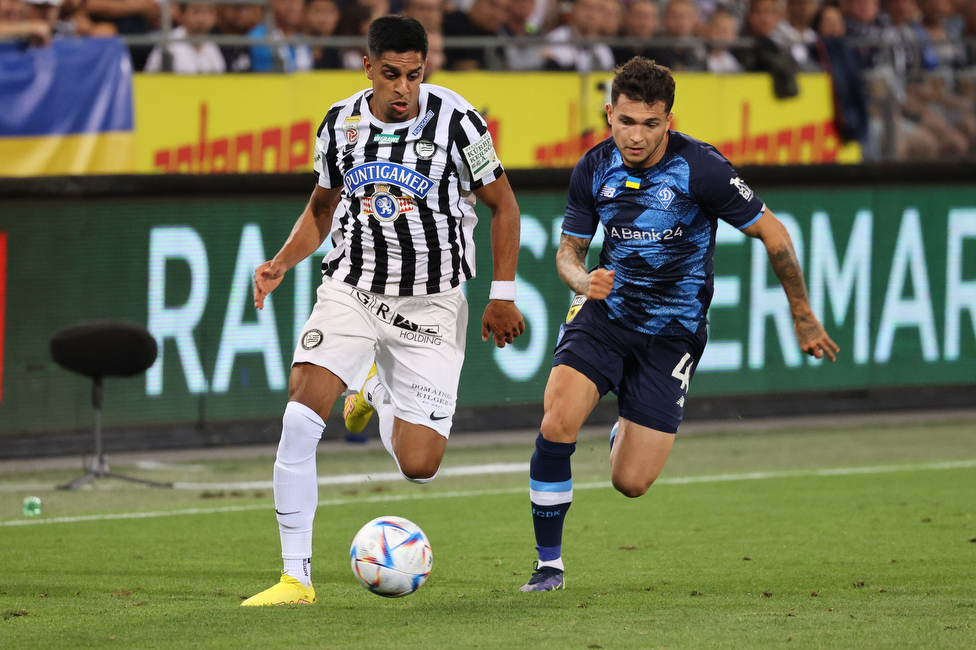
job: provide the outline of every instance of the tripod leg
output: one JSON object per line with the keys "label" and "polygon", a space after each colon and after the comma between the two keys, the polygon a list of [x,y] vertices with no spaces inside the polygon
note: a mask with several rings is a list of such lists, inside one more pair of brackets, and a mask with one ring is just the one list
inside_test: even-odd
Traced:
{"label": "tripod leg", "polygon": [[167,482],[160,482],[144,479],[126,476],[109,472],[107,472],[101,476],[112,478],[143,484],[154,487],[168,488],[172,488],[174,484]]}
{"label": "tripod leg", "polygon": [[92,482],[97,476],[95,473],[91,471],[65,485],[56,486],[58,490],[76,490],[85,485]]}

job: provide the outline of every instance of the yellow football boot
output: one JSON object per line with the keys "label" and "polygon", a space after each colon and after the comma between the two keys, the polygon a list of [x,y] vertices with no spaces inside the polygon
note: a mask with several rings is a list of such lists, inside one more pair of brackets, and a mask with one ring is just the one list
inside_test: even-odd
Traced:
{"label": "yellow football boot", "polygon": [[[367,425],[375,409],[367,401],[364,393],[365,381],[364,386],[356,395],[350,395],[345,399],[343,413],[346,427],[349,432],[355,434],[361,433]],[[366,382],[377,374],[377,368],[374,362],[367,376]]]}
{"label": "yellow football boot", "polygon": [[265,606],[299,604],[312,604],[316,602],[315,592],[312,586],[307,587],[291,576],[282,573],[280,582],[241,603],[241,606]]}

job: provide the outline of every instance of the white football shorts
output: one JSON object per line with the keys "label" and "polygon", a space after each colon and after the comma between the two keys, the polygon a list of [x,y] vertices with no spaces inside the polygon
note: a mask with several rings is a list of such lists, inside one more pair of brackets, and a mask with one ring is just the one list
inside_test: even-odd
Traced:
{"label": "white football shorts", "polygon": [[390,394],[395,416],[407,422],[430,427],[445,437],[449,435],[456,406],[459,377],[464,358],[468,312],[467,301],[460,287],[432,295],[409,297],[389,296],[363,291],[345,283],[325,276],[317,291],[317,301],[300,337],[292,363],[310,363],[328,369],[341,379],[349,389],[359,391],[375,359],[380,381]]}

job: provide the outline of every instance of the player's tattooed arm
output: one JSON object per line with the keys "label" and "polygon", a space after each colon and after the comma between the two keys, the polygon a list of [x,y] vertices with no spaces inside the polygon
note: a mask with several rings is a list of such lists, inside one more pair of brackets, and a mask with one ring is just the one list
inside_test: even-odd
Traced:
{"label": "player's tattooed arm", "polygon": [[812,311],[809,302],[807,290],[801,268],[785,226],[768,211],[757,222],[744,230],[745,234],[761,239],[765,245],[770,263],[787,296],[794,321],[794,327],[798,342],[803,351],[819,359],[825,356],[834,361],[839,348],[830,338]]}
{"label": "player's tattooed arm", "polygon": [[586,261],[586,255],[592,238],[580,238],[566,233],[562,233],[556,258],[557,264],[557,271],[561,280],[575,292],[584,296],[588,299],[601,300],[607,298],[613,287],[614,272],[610,270],[599,268],[591,272],[587,272]]}

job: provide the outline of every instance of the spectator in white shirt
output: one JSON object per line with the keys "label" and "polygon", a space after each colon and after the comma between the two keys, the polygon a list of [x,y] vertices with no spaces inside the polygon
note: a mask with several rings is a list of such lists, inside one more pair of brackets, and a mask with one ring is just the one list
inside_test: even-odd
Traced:
{"label": "spectator in white shirt", "polygon": [[[169,44],[168,50],[172,58],[172,72],[180,74],[218,74],[226,72],[225,60],[218,46],[211,42],[206,42],[193,44],[177,40]],[[183,39],[188,36],[207,35],[213,30],[217,18],[216,7],[212,4],[190,3],[182,4],[180,14],[181,26],[172,31],[172,38]],[[150,54],[145,67],[145,72],[161,72],[163,65],[163,51],[157,46]]]}
{"label": "spectator in white shirt", "polygon": [[727,44],[736,40],[740,30],[739,20],[727,10],[720,6],[714,10],[707,24],[707,36],[710,41],[706,62],[707,71],[714,73],[734,73],[744,71],[741,63],[729,50]]}
{"label": "spectator in white shirt", "polygon": [[788,50],[801,71],[819,70],[819,66],[811,55],[811,47],[817,42],[817,34],[811,27],[812,20],[819,10],[819,0],[786,0],[785,17],[777,25],[769,37],[784,49]]}
{"label": "spectator in white shirt", "polygon": [[561,45],[557,44],[577,37],[598,39],[604,24],[602,13],[605,9],[602,0],[574,0],[570,23],[555,29],[549,33],[547,39],[553,44],[546,48],[546,69],[553,70],[575,71],[584,73],[596,70],[612,70],[615,64],[613,52],[606,44],[596,42],[587,46]]}

